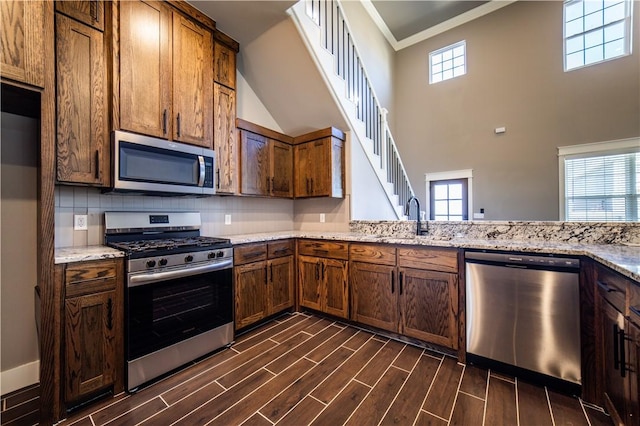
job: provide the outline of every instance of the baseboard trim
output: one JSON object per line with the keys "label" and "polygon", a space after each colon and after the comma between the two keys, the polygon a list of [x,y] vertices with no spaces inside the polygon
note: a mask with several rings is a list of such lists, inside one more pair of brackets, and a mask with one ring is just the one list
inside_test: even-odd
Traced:
{"label": "baseboard trim", "polygon": [[34,384],[39,382],[40,368],[40,360],[32,362],[4,371],[0,372],[0,394],[5,395],[12,392]]}

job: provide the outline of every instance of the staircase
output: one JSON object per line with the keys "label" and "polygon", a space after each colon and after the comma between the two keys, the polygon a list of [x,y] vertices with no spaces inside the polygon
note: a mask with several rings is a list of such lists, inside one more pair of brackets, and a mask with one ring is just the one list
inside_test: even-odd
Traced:
{"label": "staircase", "polygon": [[386,119],[387,110],[381,107],[368,78],[341,7],[338,0],[301,0],[289,10],[291,16],[331,90],[333,96],[343,113],[352,130],[352,144],[358,139],[377,176],[398,219],[404,219],[404,207],[409,199],[414,194]]}

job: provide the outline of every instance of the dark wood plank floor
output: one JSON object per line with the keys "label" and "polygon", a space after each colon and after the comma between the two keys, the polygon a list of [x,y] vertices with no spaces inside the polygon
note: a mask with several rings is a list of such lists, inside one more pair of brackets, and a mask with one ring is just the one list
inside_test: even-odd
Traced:
{"label": "dark wood plank floor", "polygon": [[310,314],[296,313],[281,317],[239,337],[233,346],[196,363],[131,395],[122,394],[70,415],[62,425],[253,425],[392,425],[610,425],[609,416],[573,398],[505,376],[471,366],[461,365],[454,359]]}

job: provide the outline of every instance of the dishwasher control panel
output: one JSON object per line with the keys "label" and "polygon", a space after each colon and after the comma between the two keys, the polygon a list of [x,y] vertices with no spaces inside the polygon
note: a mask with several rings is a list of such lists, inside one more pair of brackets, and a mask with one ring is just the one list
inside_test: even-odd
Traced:
{"label": "dishwasher control panel", "polygon": [[467,251],[464,258],[468,261],[477,261],[517,265],[528,266],[536,266],[554,268],[580,268],[580,260],[576,258],[558,257],[535,254],[524,254],[520,253],[516,254],[491,252],[481,252]]}

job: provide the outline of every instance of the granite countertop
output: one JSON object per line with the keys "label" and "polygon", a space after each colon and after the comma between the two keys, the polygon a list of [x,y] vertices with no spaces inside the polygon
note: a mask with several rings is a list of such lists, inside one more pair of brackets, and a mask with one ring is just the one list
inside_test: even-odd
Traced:
{"label": "granite countertop", "polygon": [[478,240],[464,238],[438,239],[421,236],[410,238],[400,238],[348,232],[333,232],[289,231],[282,232],[235,235],[229,237],[234,245],[238,244],[253,243],[289,238],[307,238],[333,240],[340,240],[352,242],[382,243],[404,245],[418,245],[453,248],[498,250],[569,255],[570,256],[587,256],[640,283],[640,246],[615,244],[583,244],[547,241],[513,240],[492,240],[488,239]]}
{"label": "granite countertop", "polygon": [[124,256],[124,252],[102,245],[94,245],[92,246],[66,247],[55,249],[54,258],[54,263],[59,264],[86,261],[125,257]]}
{"label": "granite countertop", "polygon": [[[407,238],[400,238],[389,236],[381,236],[361,233],[347,232],[283,231],[279,232],[233,235],[228,237],[234,245],[250,243],[266,242],[290,238],[305,238],[373,243],[381,243],[403,245],[418,245],[470,249],[480,249],[557,254],[573,256],[587,256],[640,283],[640,246],[634,245],[610,244],[581,244],[549,241],[473,239],[464,238],[438,239],[422,236]],[[55,264],[123,257],[124,253],[114,248],[99,246],[55,248]]]}

